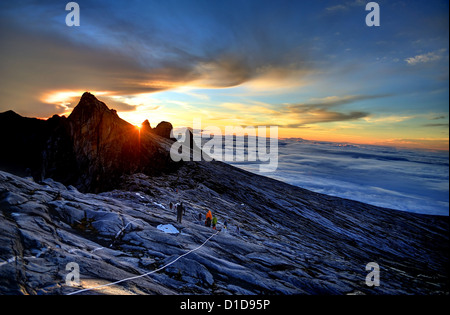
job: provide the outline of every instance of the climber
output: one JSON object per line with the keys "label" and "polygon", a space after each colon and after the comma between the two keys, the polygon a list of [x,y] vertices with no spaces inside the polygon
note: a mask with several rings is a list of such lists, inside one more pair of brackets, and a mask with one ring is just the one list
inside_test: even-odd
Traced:
{"label": "climber", "polygon": [[179,204],[178,203],[176,207],[177,213],[177,222],[181,224],[182,223],[182,219],[183,213],[184,215],[186,211],[184,207],[183,208],[183,204],[181,201]]}
{"label": "climber", "polygon": [[212,226],[215,231],[216,229],[217,221],[218,221],[216,216],[214,215],[213,219],[212,220]]}
{"label": "climber", "polygon": [[209,210],[207,214],[206,213],[206,217],[205,226],[210,227],[211,225],[212,218],[212,214],[210,210]]}

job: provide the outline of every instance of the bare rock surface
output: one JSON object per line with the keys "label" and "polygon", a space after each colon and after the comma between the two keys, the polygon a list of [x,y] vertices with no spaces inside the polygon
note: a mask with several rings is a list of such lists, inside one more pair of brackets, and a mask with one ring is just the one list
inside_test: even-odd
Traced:
{"label": "bare rock surface", "polygon": [[[72,186],[67,187],[49,178],[39,185],[31,179],[0,172],[0,294],[69,294],[75,291],[149,273],[170,263],[166,269],[112,286],[82,292],[79,294],[361,294],[448,294],[448,218],[413,214],[376,207],[352,201],[321,195],[243,171],[222,163],[186,163],[175,173],[153,177],[138,173],[124,177],[122,188],[98,194],[83,194]],[[198,247],[217,231],[204,226],[205,214],[209,209],[219,218],[218,233],[203,246],[171,264],[177,258]],[[365,265],[373,261],[380,265],[380,287],[367,287]],[[67,263],[76,262],[80,268],[80,286],[66,285]],[[175,210],[169,210],[169,203],[183,201],[186,211],[181,225],[177,223]],[[156,227],[163,224],[172,224],[180,233],[166,234]]]}

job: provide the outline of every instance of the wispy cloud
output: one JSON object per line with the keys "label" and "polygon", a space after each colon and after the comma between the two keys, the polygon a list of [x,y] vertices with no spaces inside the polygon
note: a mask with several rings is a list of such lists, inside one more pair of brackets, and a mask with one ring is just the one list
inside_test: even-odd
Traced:
{"label": "wispy cloud", "polygon": [[445,56],[445,54],[448,50],[444,48],[442,49],[430,52],[423,54],[417,55],[413,57],[406,58],[405,60],[407,64],[412,66],[420,64],[428,63],[437,61],[442,60]]}
{"label": "wispy cloud", "polygon": [[369,119],[371,113],[364,111],[344,109],[344,106],[355,102],[385,97],[388,95],[346,95],[342,96],[331,96],[320,98],[312,98],[304,103],[287,103],[275,105],[263,103],[246,103],[232,102],[222,103],[219,107],[229,114],[233,114],[246,119],[247,125],[256,125],[263,122],[269,125],[277,125],[282,128],[303,128],[322,123],[346,122],[359,120],[363,118]]}
{"label": "wispy cloud", "polygon": [[435,116],[429,119],[432,120],[438,120],[445,119],[448,117],[444,115],[439,115],[441,116]]}
{"label": "wispy cloud", "polygon": [[341,11],[346,10],[349,8],[346,5],[340,4],[338,5],[331,6],[326,8],[327,11],[330,12]]}
{"label": "wispy cloud", "polygon": [[370,115],[370,113],[357,111],[353,111],[349,113],[343,113],[334,111],[330,111],[322,109],[310,109],[306,109],[296,118],[297,122],[284,125],[280,126],[287,128],[296,128],[301,127],[306,125],[323,123],[340,122],[351,121],[360,119],[366,117]]}
{"label": "wispy cloud", "polygon": [[[340,107],[360,101],[375,99],[390,96],[388,95],[345,95],[343,96],[331,96],[320,98],[311,98],[308,102],[293,104],[284,104],[282,105],[278,114],[288,118],[291,122],[286,124],[285,127],[291,128],[295,128],[306,125],[322,123],[339,122],[351,121],[369,117],[371,113],[364,111],[360,111],[339,109]],[[292,122],[293,119],[296,122]]]}
{"label": "wispy cloud", "polygon": [[385,94],[381,95],[352,95],[334,96],[330,96],[319,98],[311,98],[308,102],[290,105],[287,107],[295,111],[297,109],[301,111],[305,108],[327,108],[337,106],[341,106],[347,104],[349,104],[360,101],[375,99],[391,96],[390,94]]}
{"label": "wispy cloud", "polygon": [[362,6],[366,5],[366,2],[362,0],[356,0],[352,1],[347,1],[343,3],[327,7],[326,8],[325,10],[330,13],[349,10],[350,8],[355,7]]}
{"label": "wispy cloud", "polygon": [[449,123],[434,123],[432,124],[425,124],[422,126],[427,127],[440,127],[449,128]]}
{"label": "wispy cloud", "polygon": [[365,121],[369,123],[397,123],[402,122],[413,119],[419,117],[416,115],[372,115],[369,117],[365,117]]}

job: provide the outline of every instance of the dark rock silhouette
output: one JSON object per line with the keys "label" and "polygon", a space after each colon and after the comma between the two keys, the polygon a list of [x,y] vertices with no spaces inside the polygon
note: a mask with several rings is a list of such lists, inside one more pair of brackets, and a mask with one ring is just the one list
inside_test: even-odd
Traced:
{"label": "dark rock silhouette", "polygon": [[148,132],[146,131],[151,131],[152,129],[152,128],[148,120],[146,120],[142,123],[141,127],[141,131]]}
{"label": "dark rock silhouette", "polygon": [[162,121],[164,122],[159,123],[156,128],[155,127],[152,131],[156,134],[167,139],[170,139],[171,137],[171,132],[173,128],[172,124],[168,122]]}
{"label": "dark rock silhouette", "polygon": [[0,145],[2,153],[0,156],[0,168],[22,176],[31,176],[37,179],[42,179],[46,174],[50,174],[62,182],[69,182],[68,177],[63,168],[72,168],[75,166],[69,138],[64,126],[67,119],[56,115],[46,121],[33,118],[25,118],[12,111],[9,111],[4,113],[0,113]]}
{"label": "dark rock silhouette", "polygon": [[115,111],[111,110],[102,102],[98,100],[91,93],[85,93],[76,107],[68,118],[69,135],[72,140],[75,154],[78,164],[79,172],[82,177],[79,185],[85,185],[88,191],[102,191],[112,188],[123,174],[129,174],[140,172],[147,174],[156,174],[167,168],[170,161],[169,151],[161,146],[161,139],[148,132],[142,132],[136,127],[121,119]]}
{"label": "dark rock silhouette", "polygon": [[150,124],[144,126],[141,131],[136,127],[121,119],[114,110],[110,109],[93,95],[86,91],[68,118],[60,117],[56,115],[46,121],[37,119],[25,118],[11,111],[0,115],[0,144],[3,148],[7,148],[0,158],[0,165],[4,169],[19,175],[26,175],[27,171],[37,180],[42,180],[49,177],[68,185],[73,185],[82,191],[97,192],[104,191],[114,188],[122,175],[138,172],[151,175],[171,170],[174,166],[170,158],[170,132],[173,126],[167,122],[162,122],[155,129],[151,129]]}

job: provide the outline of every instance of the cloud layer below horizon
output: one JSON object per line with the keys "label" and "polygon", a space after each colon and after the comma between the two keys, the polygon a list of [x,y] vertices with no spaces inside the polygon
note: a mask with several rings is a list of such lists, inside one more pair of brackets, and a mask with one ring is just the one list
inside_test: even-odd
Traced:
{"label": "cloud layer below horizon", "polygon": [[[270,173],[260,173],[267,176],[316,192],[359,201],[377,206],[417,213],[449,216],[449,178],[448,174],[449,160],[449,153],[427,151],[396,149],[384,146],[353,145],[338,143],[310,141],[299,139],[284,139],[279,141],[279,159],[277,171]],[[234,165],[258,174],[259,167],[258,163],[243,162],[239,163],[233,162]]]}

